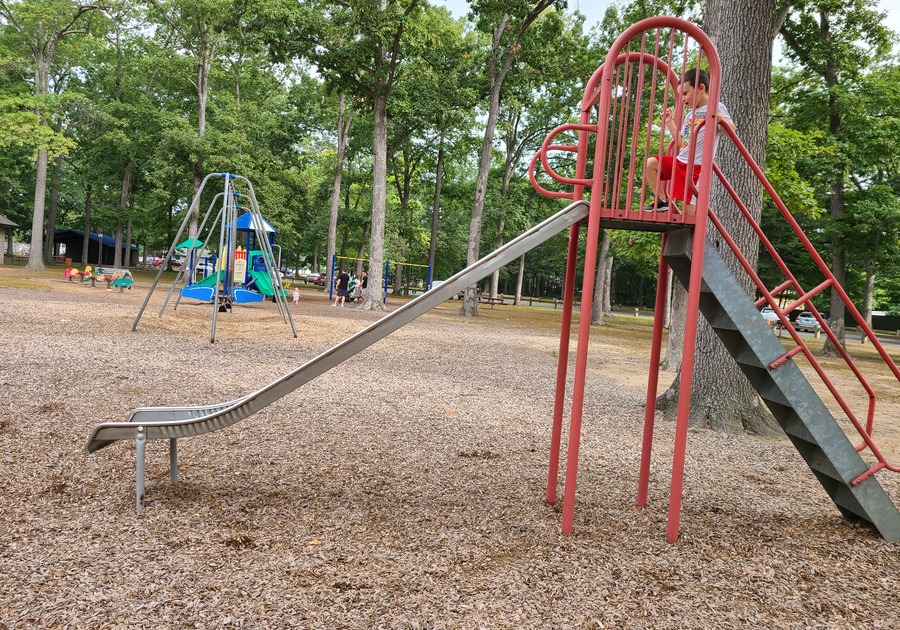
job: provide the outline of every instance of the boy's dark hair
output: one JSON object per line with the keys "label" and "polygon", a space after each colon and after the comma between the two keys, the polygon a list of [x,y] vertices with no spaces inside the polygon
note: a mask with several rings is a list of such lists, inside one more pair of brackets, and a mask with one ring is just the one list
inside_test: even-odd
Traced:
{"label": "boy's dark hair", "polygon": [[703,85],[706,91],[709,92],[709,77],[704,70],[696,68],[692,68],[685,73],[682,80],[682,83],[687,83],[698,88],[699,85]]}

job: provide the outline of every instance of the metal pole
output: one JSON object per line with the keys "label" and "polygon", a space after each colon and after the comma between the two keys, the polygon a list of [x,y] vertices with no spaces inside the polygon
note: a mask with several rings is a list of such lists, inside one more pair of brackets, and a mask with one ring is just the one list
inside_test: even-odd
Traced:
{"label": "metal pole", "polygon": [[176,438],[170,438],[169,443],[170,467],[170,478],[172,482],[177,482],[178,478],[177,461],[178,461],[177,440]]}
{"label": "metal pole", "polygon": [[[175,246],[179,241],[184,231],[188,224],[191,214],[190,210],[185,216],[182,223],[162,264],[138,312],[133,323],[132,331],[136,331],[137,326],[144,311],[161,277],[164,270],[171,258]],[[190,208],[199,202],[199,197],[203,191],[208,180],[216,174],[208,174],[202,182],[200,187],[195,194]]]}
{"label": "metal pole", "polygon": [[571,324],[574,302],[574,291],[578,252],[578,247],[580,227],[577,223],[570,228],[564,295],[565,297],[560,330],[560,336],[557,367],[557,379],[551,433],[546,500],[549,505],[555,505],[556,499],[561,442],[562,423],[565,401],[566,380],[568,367],[568,358],[571,330]]}
{"label": "metal pole", "polygon": [[136,509],[139,513],[143,509],[144,505],[145,479],[145,461],[146,437],[143,427],[138,427],[136,438]]}
{"label": "metal pole", "polygon": [[[220,174],[224,178],[225,186],[223,195],[222,216],[222,222],[220,227],[219,254],[216,266],[222,265],[224,274],[223,291],[227,291],[228,283],[228,266],[230,259],[225,250],[225,233],[228,225],[229,211],[228,212],[230,196],[228,195],[230,176],[226,173]],[[219,304],[218,275],[215,287],[213,305],[213,312],[210,338],[210,342],[214,344]],[[215,274],[220,273],[217,267]]]}
{"label": "metal pole", "polygon": [[655,308],[648,382],[646,398],[641,460],[639,474],[637,506],[646,506],[648,496],[650,465],[655,417],[655,407],[659,375],[662,336],[665,316],[664,312],[666,299],[668,292],[668,280],[669,276],[667,263],[662,255],[665,246],[667,234],[663,233],[662,237]]}

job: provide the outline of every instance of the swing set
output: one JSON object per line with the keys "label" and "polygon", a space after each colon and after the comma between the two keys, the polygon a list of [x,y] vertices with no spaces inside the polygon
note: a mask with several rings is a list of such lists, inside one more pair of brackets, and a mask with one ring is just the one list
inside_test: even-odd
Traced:
{"label": "swing set", "polygon": [[[383,289],[382,302],[386,301],[386,297],[390,287],[400,287],[394,292],[398,295],[410,295],[414,292],[430,290],[432,283],[432,266],[389,260],[385,262],[383,277]],[[332,258],[330,272],[332,284],[329,288],[329,300],[333,299],[333,283],[337,271],[344,267],[343,261],[355,264],[357,274],[368,267],[369,259],[340,256],[334,254]]]}

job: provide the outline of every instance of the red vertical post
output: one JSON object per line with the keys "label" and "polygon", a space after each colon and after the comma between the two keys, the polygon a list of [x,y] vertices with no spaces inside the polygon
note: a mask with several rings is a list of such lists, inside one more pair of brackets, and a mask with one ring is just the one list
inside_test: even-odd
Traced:
{"label": "red vertical post", "polygon": [[[564,297],[557,367],[557,377],[551,434],[546,501],[549,505],[555,505],[556,500],[561,442],[562,420],[565,403],[565,394],[568,365],[568,354],[570,342],[572,313],[574,309],[574,290],[580,228],[580,224],[571,226],[569,240],[564,288]],[[602,64],[593,74],[585,88],[580,119],[580,124],[590,124],[590,119],[596,94],[595,90],[603,74]],[[576,179],[584,179],[586,169],[589,138],[586,132],[580,130],[576,163]],[[572,200],[583,199],[584,185],[578,184],[574,186]]]}
{"label": "red vertical post", "polygon": [[559,345],[556,388],[552,426],[546,497],[546,502],[550,505],[555,505],[556,501],[558,470],[560,456],[562,421],[565,399],[565,393],[568,362],[568,354],[574,298],[575,271],[576,270],[580,224],[575,224],[570,229],[567,262],[565,280],[563,309]]}
{"label": "red vertical post", "polygon": [[[564,535],[572,534],[577,471],[583,410],[587,359],[591,324],[590,317],[592,306],[600,223],[600,211],[606,197],[607,183],[604,177],[607,155],[608,115],[612,93],[612,76],[616,51],[622,49],[620,45],[609,52],[605,62],[592,78],[599,86],[596,91],[589,84],[582,107],[582,115],[589,113],[598,93],[599,99],[597,136],[593,166],[594,172],[585,254],[575,370],[573,381],[572,406],[570,422],[562,521],[561,529]],[[597,194],[599,182],[603,182],[603,194]],[[610,205],[615,205],[615,199],[610,199]]]}
{"label": "red vertical post", "polygon": [[661,352],[661,345],[665,314],[665,305],[668,288],[668,266],[663,255],[667,235],[663,234],[658,272],[657,292],[655,301],[654,322],[651,346],[651,352],[643,431],[641,461],[639,475],[637,506],[645,506],[648,499],[650,465],[655,417],[655,406],[657,393]]}
{"label": "red vertical post", "polygon": [[721,71],[720,63],[716,50],[707,36],[697,29],[696,33],[691,33],[701,48],[701,52],[705,51],[708,60],[710,84],[703,152],[701,158],[701,171],[697,186],[696,220],[692,237],[691,269],[689,281],[683,353],[675,438],[667,531],[667,539],[674,543],[678,537],[683,489],[683,477],[694,365],[702,274],[715,146],[715,137],[718,125],[718,105]]}
{"label": "red vertical post", "polygon": [[589,215],[586,247],[583,271],[582,298],[581,302],[572,399],[572,408],[569,433],[569,441],[564,496],[562,523],[562,532],[567,535],[572,532],[581,425],[582,421],[588,349],[590,334],[593,292],[600,224],[600,196],[593,196]]}

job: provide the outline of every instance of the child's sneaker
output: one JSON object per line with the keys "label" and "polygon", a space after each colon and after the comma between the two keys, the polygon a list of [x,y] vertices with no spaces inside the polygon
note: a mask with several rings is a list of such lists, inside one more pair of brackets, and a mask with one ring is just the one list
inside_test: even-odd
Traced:
{"label": "child's sneaker", "polygon": [[648,204],[642,208],[642,212],[664,212],[668,211],[669,200],[665,199],[657,198],[652,203]]}

